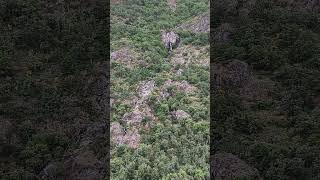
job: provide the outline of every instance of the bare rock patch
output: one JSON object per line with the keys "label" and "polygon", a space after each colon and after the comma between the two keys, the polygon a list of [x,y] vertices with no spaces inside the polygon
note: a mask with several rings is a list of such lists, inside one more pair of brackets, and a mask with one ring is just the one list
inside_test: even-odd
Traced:
{"label": "bare rock patch", "polygon": [[174,11],[176,10],[176,5],[177,7],[176,0],[167,0],[167,3],[170,9]]}
{"label": "bare rock patch", "polygon": [[177,120],[180,120],[185,119],[190,117],[190,115],[186,112],[182,110],[179,110],[172,112],[173,117]]}
{"label": "bare rock patch", "polygon": [[145,99],[145,98],[149,97],[155,86],[155,81],[153,80],[149,81],[147,81],[140,83],[140,84],[137,89],[138,92],[140,97],[141,98]]}
{"label": "bare rock patch", "polygon": [[206,47],[197,47],[188,45],[186,46],[182,46],[176,49],[175,53],[171,59],[171,63],[172,62],[174,66],[186,66],[186,67],[190,65],[199,65],[204,67],[208,67],[209,65],[209,49]]}
{"label": "bare rock patch", "polygon": [[122,144],[123,143],[123,139],[124,133],[123,128],[120,124],[119,122],[112,122],[111,125],[110,129],[111,135],[111,140],[114,142],[118,144]]}
{"label": "bare rock patch", "polygon": [[139,146],[140,140],[140,135],[138,130],[136,127],[132,127],[126,131],[124,129],[118,122],[113,122],[111,125],[111,130],[110,128],[111,134],[111,141],[112,141],[118,145],[122,145],[125,144],[131,148],[135,149]]}
{"label": "bare rock patch", "polygon": [[[148,98],[151,94],[155,88],[155,83],[154,79],[149,81],[144,81],[138,84],[137,89],[138,97],[134,96],[131,98],[126,100],[125,104],[132,106],[133,110],[124,114],[121,121],[130,127],[125,133],[119,123],[113,123],[111,127],[111,133],[115,136],[111,139],[118,144],[125,144],[134,149],[138,147],[140,142],[140,135],[138,129],[144,125],[144,127],[148,127],[156,118],[152,110],[147,102]],[[144,119],[148,119],[148,123],[147,121],[146,124],[142,124]]]}
{"label": "bare rock patch", "polygon": [[138,148],[138,147],[140,143],[140,135],[138,131],[138,129],[134,128],[130,128],[132,129],[129,129],[125,136],[123,138],[125,144],[129,146],[129,147],[134,149]]}
{"label": "bare rock patch", "polygon": [[138,125],[140,124],[143,118],[143,114],[141,112],[137,111],[135,111],[127,113],[123,116],[122,121],[126,122],[127,124]]}
{"label": "bare rock patch", "polygon": [[125,47],[111,53],[110,56],[111,61],[119,62],[120,63],[126,66],[127,68],[132,69],[134,67],[135,63],[135,62],[137,58],[134,52],[129,48]]}
{"label": "bare rock patch", "polygon": [[167,80],[164,85],[164,89],[168,89],[170,87],[174,87],[179,91],[181,91],[187,93],[193,93],[198,90],[197,87],[194,86],[190,84],[186,81],[184,80],[180,82],[181,81],[173,81],[170,79],[171,80]]}
{"label": "bare rock patch", "polygon": [[191,32],[198,33],[206,33],[210,32],[210,16],[208,12],[205,13],[196,17],[189,22],[181,25],[179,28],[186,30],[193,31]]}
{"label": "bare rock patch", "polygon": [[152,110],[148,104],[139,100],[138,99],[138,103],[137,101],[133,111],[127,113],[123,116],[122,121],[130,125],[132,125],[136,126],[140,125],[142,121],[144,118],[148,118],[150,121],[154,121],[156,119],[154,115]]}

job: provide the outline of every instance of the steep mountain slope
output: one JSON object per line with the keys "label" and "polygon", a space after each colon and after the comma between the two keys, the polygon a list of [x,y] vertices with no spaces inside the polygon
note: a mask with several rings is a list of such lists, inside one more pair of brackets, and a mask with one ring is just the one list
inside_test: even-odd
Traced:
{"label": "steep mountain slope", "polygon": [[0,180],[17,180],[26,179],[30,180],[41,179],[102,179],[106,176],[108,147],[107,129],[108,84],[108,66],[106,62],[108,41],[107,37],[108,15],[106,1],[93,0],[89,1],[62,1],[40,0],[11,0],[0,2],[0,100]]}
{"label": "steep mountain slope", "polygon": [[[208,179],[209,175],[209,71],[209,51],[208,32],[194,33],[188,29],[184,30],[179,28],[183,23],[188,23],[209,9],[207,0],[197,1],[193,0],[183,1],[154,1],[123,1],[118,4],[113,4],[111,8],[111,47],[112,51],[111,56],[112,61],[111,74],[112,117],[111,128],[112,143],[111,158],[111,179]],[[175,49],[169,54],[161,40],[161,31],[170,29],[178,33],[181,37],[182,41],[179,47]],[[201,25],[205,28],[210,27],[207,21]]]}
{"label": "steep mountain slope", "polygon": [[[213,32],[211,53],[212,63],[212,91],[211,140],[212,148],[211,155],[212,163],[219,162],[219,165],[213,163],[210,167],[226,167],[221,169],[212,169],[212,175],[218,179],[222,177],[249,177],[246,172],[252,172],[252,169],[258,169],[260,178],[267,179],[287,180],[292,179],[302,180],[307,179],[318,179],[320,174],[319,163],[320,157],[319,130],[320,124],[319,103],[318,99],[320,94],[320,69],[319,65],[320,49],[320,31],[319,27],[320,14],[318,1],[300,0],[296,1],[278,0],[227,0],[225,1],[213,1],[212,8]],[[234,164],[228,162],[226,157],[220,154],[228,154],[233,159],[238,158]],[[235,168],[242,161],[249,165],[249,169]],[[223,170],[228,166],[233,167],[238,173]]]}

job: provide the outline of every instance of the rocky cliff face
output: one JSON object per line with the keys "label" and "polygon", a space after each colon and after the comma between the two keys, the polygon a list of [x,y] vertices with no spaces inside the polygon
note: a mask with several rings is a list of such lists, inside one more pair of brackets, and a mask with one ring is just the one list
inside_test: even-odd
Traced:
{"label": "rocky cliff face", "polygon": [[161,37],[162,37],[162,41],[165,47],[170,51],[175,47],[175,48],[178,47],[178,46],[180,42],[180,38],[178,34],[172,31],[168,32],[162,32]]}

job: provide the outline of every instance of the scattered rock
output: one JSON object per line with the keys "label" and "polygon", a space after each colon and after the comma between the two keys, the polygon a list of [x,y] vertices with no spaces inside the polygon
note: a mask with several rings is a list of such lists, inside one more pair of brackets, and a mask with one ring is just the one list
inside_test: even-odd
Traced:
{"label": "scattered rock", "polygon": [[174,65],[184,65],[186,63],[184,58],[182,57],[176,57],[178,58],[173,58],[173,61],[172,61]]}
{"label": "scattered rock", "polygon": [[135,149],[139,146],[140,140],[140,135],[137,128],[133,127],[132,127],[125,133],[122,126],[117,122],[113,122],[111,125],[111,130],[110,128],[111,134],[111,140],[117,144],[118,145],[126,144],[127,145],[131,148]]}
{"label": "scattered rock", "polygon": [[131,148],[135,149],[139,146],[140,140],[140,135],[138,131],[139,130],[135,128],[131,128],[126,134],[123,138],[125,144],[126,144]]}
{"label": "scattered rock", "polygon": [[133,112],[126,113],[123,117],[122,120],[123,121],[130,125],[140,125],[143,119],[146,118],[150,119],[151,121],[155,120],[155,116],[154,116],[152,111],[150,107],[146,104],[140,101],[138,101],[135,106]]}
{"label": "scattered rock", "polygon": [[211,164],[211,173],[215,180],[222,180],[229,179],[242,178],[255,179],[259,179],[259,173],[257,169],[251,167],[245,162],[232,154],[228,153],[217,153],[212,157]]}
{"label": "scattered rock", "polygon": [[111,136],[111,140],[118,144],[122,144],[123,143],[123,139],[124,133],[123,128],[120,124],[119,122],[113,122],[111,123],[110,132]]}
{"label": "scattered rock", "polygon": [[209,67],[209,65],[210,59],[208,58],[203,58],[199,60],[199,64],[200,64],[205,67]]}
{"label": "scattered rock", "polygon": [[115,61],[119,62],[127,67],[127,68],[132,69],[134,67],[134,63],[136,59],[136,56],[132,50],[126,47],[124,48],[122,48],[116,51],[111,53],[111,61]]}
{"label": "scattered rock", "polygon": [[123,116],[122,121],[126,122],[127,124],[138,125],[142,122],[143,116],[141,112],[139,111],[135,111],[127,113]]}
{"label": "scattered rock", "polygon": [[175,84],[179,91],[185,91],[187,93],[196,92],[194,91],[199,90],[194,86],[190,85],[187,81],[183,80],[182,82],[176,82]]}
{"label": "scattered rock", "polygon": [[111,53],[111,58],[112,60],[116,60],[127,61],[125,62],[133,60],[134,55],[132,51],[128,48],[124,48],[120,49],[116,51]]}
{"label": "scattered rock", "polygon": [[137,90],[139,94],[140,98],[145,99],[150,95],[153,90],[155,86],[155,81],[153,80],[149,81],[148,81],[140,83],[140,85],[139,85]]}
{"label": "scattered rock", "polygon": [[122,104],[124,104],[134,107],[138,101],[140,99],[136,96],[132,95],[131,97],[127,98],[122,101],[121,100]]}
{"label": "scattered rock", "polygon": [[[195,93],[198,89],[198,88],[190,84],[186,81],[185,80],[181,81],[173,81],[170,79],[166,81],[165,81],[163,86],[162,86],[157,90],[159,95],[157,99],[157,101],[160,101],[167,98],[171,96],[174,96],[176,92],[182,92],[187,94],[191,94]],[[172,88],[175,88],[175,90],[170,89]]]}
{"label": "scattered rock", "polygon": [[178,69],[175,74],[178,76],[182,75],[183,71],[183,69]]}
{"label": "scattered rock", "polygon": [[174,12],[176,9],[176,0],[167,0],[167,3],[171,10],[172,9]]}
{"label": "scattered rock", "polygon": [[112,108],[114,104],[115,100],[112,98],[110,98],[110,108]]}
{"label": "scattered rock", "polygon": [[172,64],[175,66],[183,66],[196,65],[200,65],[206,67],[210,66],[209,65],[209,49],[206,45],[206,47],[197,47],[188,45],[186,46],[182,46],[176,49],[174,54],[171,59]]}
{"label": "scattered rock", "polygon": [[138,112],[142,114],[144,118],[147,117],[148,119],[155,120],[155,118],[153,114],[152,110],[149,105],[145,102],[137,102],[137,103],[134,109],[135,112]]}
{"label": "scattered rock", "polygon": [[184,80],[180,82],[172,82],[170,79],[168,82],[167,80],[167,85],[172,86],[172,85],[176,87],[178,91],[182,91],[188,93],[192,93],[198,90],[195,86],[190,85],[187,81]]}
{"label": "scattered rock", "polygon": [[186,30],[193,31],[191,32],[198,33],[206,33],[210,32],[210,14],[207,12],[203,14],[199,16],[198,16],[191,20],[191,22],[186,23],[180,26],[179,28]]}
{"label": "scattered rock", "polygon": [[164,90],[160,91],[160,94],[159,94],[161,98],[161,99],[165,99],[170,96],[170,93],[168,93],[167,89],[162,89]]}
{"label": "scattered rock", "polygon": [[178,120],[180,120],[185,119],[190,117],[190,115],[184,111],[182,110],[178,110],[172,113],[174,118]]}
{"label": "scattered rock", "polygon": [[[138,95],[139,97],[134,96],[131,98],[126,100],[124,103],[133,106],[133,111],[125,113],[121,120],[125,124],[129,125],[129,130],[125,133],[119,123],[112,123],[111,128],[111,132],[114,137],[111,139],[118,144],[125,144],[134,149],[138,147],[140,140],[140,136],[138,132],[138,128],[142,126],[149,127],[152,121],[156,119],[151,108],[147,103],[147,99],[151,94],[155,87],[155,80],[150,81],[144,81],[140,83],[137,88]],[[150,122],[146,122],[146,124],[142,124],[142,119],[146,118],[150,120]]]}

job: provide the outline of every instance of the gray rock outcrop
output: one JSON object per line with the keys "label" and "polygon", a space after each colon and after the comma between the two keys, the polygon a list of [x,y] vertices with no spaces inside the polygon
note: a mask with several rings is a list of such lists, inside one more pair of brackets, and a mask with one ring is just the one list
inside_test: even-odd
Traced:
{"label": "gray rock outcrop", "polygon": [[175,47],[179,47],[178,46],[180,42],[180,38],[178,34],[172,31],[167,32],[163,31],[161,35],[162,35],[162,42],[163,42],[165,47],[170,51],[173,51],[171,50]]}

